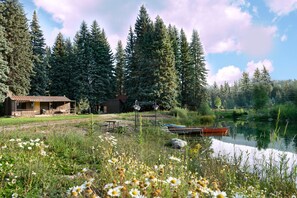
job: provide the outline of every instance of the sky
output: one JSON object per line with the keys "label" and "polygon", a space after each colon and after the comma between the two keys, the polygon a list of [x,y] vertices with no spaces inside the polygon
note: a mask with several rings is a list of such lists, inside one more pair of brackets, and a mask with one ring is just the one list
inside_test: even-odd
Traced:
{"label": "sky", "polygon": [[144,5],[153,21],[159,15],[167,25],[174,25],[179,29],[183,28],[186,33],[189,43],[194,29],[198,31],[204,50],[208,75],[208,83],[212,85],[214,81],[220,84],[227,82],[231,84],[241,78],[243,72],[248,72],[251,78],[256,68],[262,69],[264,65],[268,70],[273,80],[280,80],[297,79],[297,33],[297,0],[183,0],[78,0],[20,0],[28,19],[32,19],[33,11],[36,10],[41,28],[44,34],[47,45],[52,46],[59,31],[66,37],[73,39],[83,20],[90,26],[94,19],[104,29],[113,52],[119,39],[125,45],[130,25],[133,29],[141,5]]}

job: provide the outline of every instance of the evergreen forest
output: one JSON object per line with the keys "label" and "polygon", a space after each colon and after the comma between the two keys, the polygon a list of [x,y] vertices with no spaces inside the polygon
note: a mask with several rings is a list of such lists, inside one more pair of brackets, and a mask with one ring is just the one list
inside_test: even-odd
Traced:
{"label": "evergreen forest", "polygon": [[131,109],[135,99],[144,103],[157,103],[161,109],[167,110],[178,107],[202,111],[206,108],[228,109],[237,108],[253,108],[257,110],[267,106],[280,105],[288,105],[296,108],[297,102],[297,84],[296,80],[278,81],[273,81],[264,65],[262,69],[257,69],[252,78],[245,72],[239,81],[231,85],[227,83],[220,85],[215,84],[211,86],[207,85],[207,72],[203,47],[197,30],[193,29],[191,37],[188,39],[183,29],[166,23],[158,15],[154,20],[150,17],[145,7],[141,7],[135,22],[134,26],[127,27],[127,41],[118,41],[114,54],[108,42],[108,36],[100,25],[94,20],[91,25],[83,21],[79,29],[73,39],[67,38],[61,33],[57,35],[53,46],[47,46],[43,33],[39,24],[37,13],[33,13],[32,21],[28,20],[22,6],[18,0],[0,0],[0,102],[4,101],[8,93],[16,95],[42,95],[65,96],[78,102],[87,101],[90,105],[92,112],[97,112],[99,104],[122,95],[128,96],[127,110]]}

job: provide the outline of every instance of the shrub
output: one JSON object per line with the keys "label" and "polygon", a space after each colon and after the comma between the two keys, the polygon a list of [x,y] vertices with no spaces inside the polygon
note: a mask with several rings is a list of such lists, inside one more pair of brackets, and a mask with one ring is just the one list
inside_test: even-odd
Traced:
{"label": "shrub", "polygon": [[188,118],[188,110],[183,108],[176,107],[170,111],[170,115],[180,118],[184,119]]}
{"label": "shrub", "polygon": [[215,120],[215,116],[213,115],[204,115],[206,116],[201,116],[200,119],[200,123],[203,124],[209,124],[214,122]]}
{"label": "shrub", "polygon": [[207,102],[203,102],[205,103],[202,103],[198,110],[198,113],[202,115],[214,115],[214,113]]}
{"label": "shrub", "polygon": [[88,112],[88,111],[90,107],[90,105],[88,99],[84,98],[86,99],[81,99],[78,104],[77,113],[79,114]]}
{"label": "shrub", "polygon": [[278,114],[278,109],[280,109],[280,116],[281,120],[290,119],[288,120],[294,121],[292,120],[297,120],[297,109],[296,105],[295,105],[291,103],[287,103],[287,104],[278,105],[273,107],[270,111],[270,114],[272,118],[276,119]]}
{"label": "shrub", "polygon": [[234,118],[240,117],[241,116],[249,114],[241,108],[239,109],[234,109],[232,114]]}

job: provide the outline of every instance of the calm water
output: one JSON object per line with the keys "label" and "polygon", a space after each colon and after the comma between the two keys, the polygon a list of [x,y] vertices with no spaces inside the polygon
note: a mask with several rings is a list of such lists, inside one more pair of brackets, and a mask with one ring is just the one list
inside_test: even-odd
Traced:
{"label": "calm water", "polygon": [[279,167],[284,159],[286,160],[285,166],[290,170],[294,170],[297,165],[297,124],[289,124],[286,131],[286,125],[280,125],[279,135],[277,139],[274,137],[272,132],[275,130],[275,123],[249,122],[236,122],[226,121],[224,122],[220,122],[215,125],[220,126],[227,126],[230,128],[228,136],[222,136],[212,137],[212,143],[211,147],[214,151],[213,155],[219,157],[223,155],[232,160],[233,159],[241,157],[242,161],[249,165],[250,169],[249,171],[253,172],[256,166],[258,171],[263,169],[263,165],[272,164]]}
{"label": "calm water", "polygon": [[281,151],[285,151],[295,153],[297,153],[297,124],[289,123],[286,130],[286,125],[280,125],[279,135],[277,139],[273,138],[273,132],[276,127],[274,122],[253,122],[235,121],[237,122],[229,121],[223,121],[216,123],[216,126],[229,126],[229,132],[228,136],[221,136],[213,137],[214,139],[219,140],[226,143],[230,143],[234,145],[240,145],[253,147],[259,150],[274,149]]}

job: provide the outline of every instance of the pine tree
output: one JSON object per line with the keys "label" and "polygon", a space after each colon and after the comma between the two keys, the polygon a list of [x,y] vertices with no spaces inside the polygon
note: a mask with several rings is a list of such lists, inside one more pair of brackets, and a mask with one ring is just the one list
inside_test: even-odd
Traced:
{"label": "pine tree", "polygon": [[31,76],[31,84],[30,95],[44,95],[46,94],[48,79],[46,68],[46,64],[44,59],[45,57],[45,39],[43,38],[43,34],[38,22],[36,11],[34,11],[33,16],[33,18],[30,26],[31,42],[33,53],[33,72]]}
{"label": "pine tree", "polygon": [[103,40],[101,40],[103,48],[103,56],[104,58],[102,63],[103,63],[104,74],[103,78],[107,80],[107,83],[104,88],[105,93],[105,97],[108,99],[114,98],[115,96],[116,88],[115,69],[113,65],[114,58],[113,55],[111,48],[106,36],[104,29],[102,29],[101,38]]}
{"label": "pine tree", "polygon": [[135,32],[135,63],[137,67],[136,72],[138,76],[138,80],[135,80],[136,82],[135,86],[137,86],[135,89],[137,94],[135,96],[134,100],[136,99],[140,101],[150,101],[154,100],[154,96],[152,95],[153,91],[153,87],[152,86],[154,78],[154,68],[152,60],[154,58],[152,54],[153,50],[152,48],[153,38],[153,28],[154,30],[153,24],[144,6],[142,6],[139,13],[138,17],[136,21],[134,30]]}
{"label": "pine tree", "polygon": [[104,69],[103,61],[104,59],[103,55],[102,34],[101,30],[99,26],[96,21],[94,21],[91,26],[90,35],[90,43],[92,51],[92,58],[94,62],[91,66],[89,74],[90,81],[91,81],[89,96],[91,107],[94,111],[98,109],[94,109],[95,106],[98,105],[106,100],[105,86],[107,85],[108,81],[103,77]]}
{"label": "pine tree", "polygon": [[269,101],[272,89],[272,84],[270,76],[268,71],[264,65],[261,73],[260,70],[257,68],[254,74],[253,83],[253,98],[254,108],[257,110],[264,107]]}
{"label": "pine tree", "polygon": [[125,53],[123,48],[122,43],[121,41],[118,41],[115,57],[116,63],[116,71],[115,69],[116,75],[116,83],[117,83],[116,87],[117,95],[124,95],[124,77],[125,59]]}
{"label": "pine tree", "polygon": [[180,47],[179,42],[180,44],[180,38],[179,33],[176,27],[174,26],[169,25],[168,27],[168,31],[171,42],[171,45],[174,53],[175,59],[175,67],[177,71],[179,71],[180,55]]}
{"label": "pine tree", "polygon": [[68,98],[73,99],[75,99],[76,88],[75,78],[75,73],[73,67],[75,66],[76,62],[76,57],[74,53],[74,48],[70,38],[67,38],[65,41],[65,55],[64,68],[63,68],[65,72],[67,71],[68,73],[65,73],[64,79],[66,80],[65,85],[69,88],[65,89],[65,94]]}
{"label": "pine tree", "polygon": [[253,84],[258,83],[262,82],[261,81],[261,73],[259,69],[260,68],[256,68],[255,73],[254,71],[252,82]]}
{"label": "pine tree", "polygon": [[191,58],[194,69],[193,76],[194,74],[193,81],[193,90],[192,97],[193,105],[197,110],[202,103],[206,102],[207,99],[206,94],[207,96],[206,89],[207,82],[206,79],[207,73],[203,49],[199,36],[198,32],[195,30],[193,30],[191,43],[190,46],[190,50]]}
{"label": "pine tree", "polygon": [[137,63],[136,65],[135,50],[135,37],[133,32],[132,27],[130,27],[129,32],[127,39],[127,42],[125,50],[126,59],[125,74],[125,90],[128,97],[127,105],[130,107],[131,106],[132,106],[137,97],[137,93],[139,85],[138,70]]}
{"label": "pine tree", "polygon": [[153,52],[154,62],[153,60],[154,66],[154,74],[153,93],[154,97],[163,109],[170,109],[176,106],[177,102],[176,100],[177,94],[176,90],[177,86],[176,73],[174,58],[174,54],[171,47],[171,43],[169,35],[165,25],[163,21],[160,17],[157,17],[155,24],[154,39]]}
{"label": "pine tree", "polygon": [[90,44],[92,55],[92,61],[90,65],[89,77],[90,81],[90,91],[89,96],[92,109],[96,111],[95,106],[97,106],[101,103],[107,100],[115,97],[115,73],[113,65],[113,57],[111,49],[104,32],[105,31],[100,29],[96,21],[94,21],[91,27],[90,40]]}
{"label": "pine tree", "polygon": [[46,73],[47,79],[46,85],[47,84],[45,95],[50,95],[50,85],[51,81],[50,77],[50,73],[51,65],[50,67],[51,55],[51,48],[48,46],[46,46],[45,51],[44,63],[45,67],[45,71],[48,73]]}
{"label": "pine tree", "polygon": [[261,81],[264,85],[266,89],[268,95],[270,96],[270,95],[272,91],[273,86],[272,85],[271,77],[266,67],[263,65],[262,73],[261,73],[260,77]]}
{"label": "pine tree", "polygon": [[175,59],[175,68],[177,72],[177,91],[178,95],[177,100],[178,104],[181,104],[181,99],[182,101],[181,94],[181,89],[180,74],[181,69],[180,68],[181,64],[180,63],[180,56],[181,58],[180,51],[180,38],[179,33],[176,27],[174,26],[169,25],[168,27],[168,31],[171,42],[171,45],[174,53]]}
{"label": "pine tree", "polygon": [[80,31],[76,34],[75,43],[75,52],[76,62],[73,69],[73,73],[74,85],[76,89],[75,93],[75,97],[76,101],[79,101],[86,98],[88,99],[89,93],[90,80],[89,77],[90,72],[91,64],[93,64],[92,59],[92,55],[90,43],[90,33],[88,29],[87,24],[83,21],[80,27]]}
{"label": "pine tree", "polygon": [[181,28],[180,37],[180,67],[178,72],[180,76],[179,75],[179,80],[181,84],[181,97],[180,95],[181,101],[181,105],[184,107],[188,107],[192,105],[191,101],[192,99],[193,87],[193,83],[192,85],[194,74],[194,70],[191,59],[190,52],[189,44],[188,44],[186,36],[184,31]]}
{"label": "pine tree", "polygon": [[239,95],[240,101],[239,99],[240,103],[239,105],[242,107],[249,107],[251,105],[252,95],[252,87],[248,74],[249,73],[243,72],[242,77],[240,81],[239,87],[240,91]]}
{"label": "pine tree", "polygon": [[215,99],[218,95],[219,97],[219,90],[218,86],[216,82],[214,82],[214,83],[210,90],[210,94],[211,106],[213,108],[215,108]]}
{"label": "pine tree", "polygon": [[18,0],[6,0],[0,2],[0,11],[1,15],[0,20],[0,24],[4,27],[5,31],[5,37],[11,49],[12,49],[10,53],[4,54],[4,58],[8,63],[10,70],[7,83],[11,92],[17,95],[24,95],[28,94],[30,87],[30,77],[32,73],[32,52],[30,39],[30,35],[26,17],[22,7]]}
{"label": "pine tree", "polygon": [[5,55],[10,52],[10,49],[7,44],[6,40],[4,36],[4,29],[0,24],[0,103],[3,102],[5,98],[8,91],[7,80],[8,80],[9,68],[7,61],[4,60]]}
{"label": "pine tree", "polygon": [[50,66],[51,64],[50,72],[50,94],[53,95],[64,96],[62,95],[68,96],[68,91],[69,87],[68,86],[69,80],[68,76],[70,72],[68,67],[66,67],[66,61],[65,63],[66,57],[66,50],[65,41],[63,36],[60,32],[57,36],[57,37],[52,50],[52,54],[50,60]]}

